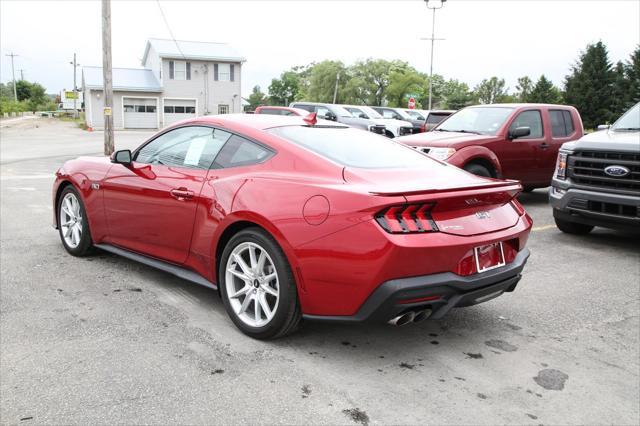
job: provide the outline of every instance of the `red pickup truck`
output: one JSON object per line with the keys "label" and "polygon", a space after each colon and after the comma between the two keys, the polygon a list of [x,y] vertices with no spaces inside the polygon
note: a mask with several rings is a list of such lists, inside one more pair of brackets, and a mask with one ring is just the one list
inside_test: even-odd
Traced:
{"label": "red pickup truck", "polygon": [[468,107],[457,112],[446,119],[431,131],[397,138],[394,140],[426,153],[435,158],[449,163],[478,175],[496,178],[515,179],[520,181],[526,191],[549,186],[553,175],[559,149],[563,143],[576,140],[583,136],[583,127],[581,117],[575,108],[563,105],[537,104],[491,104]]}

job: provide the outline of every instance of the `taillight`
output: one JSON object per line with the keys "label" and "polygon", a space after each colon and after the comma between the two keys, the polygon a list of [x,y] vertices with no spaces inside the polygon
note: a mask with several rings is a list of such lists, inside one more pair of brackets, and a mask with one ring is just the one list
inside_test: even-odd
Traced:
{"label": "taillight", "polygon": [[430,213],[434,205],[433,203],[426,203],[424,204],[407,204],[389,207],[376,214],[375,218],[379,225],[386,231],[393,234],[421,233],[438,232],[437,226],[433,220]]}
{"label": "taillight", "polygon": [[426,124],[425,122],[420,128],[420,132],[425,132],[427,131]]}

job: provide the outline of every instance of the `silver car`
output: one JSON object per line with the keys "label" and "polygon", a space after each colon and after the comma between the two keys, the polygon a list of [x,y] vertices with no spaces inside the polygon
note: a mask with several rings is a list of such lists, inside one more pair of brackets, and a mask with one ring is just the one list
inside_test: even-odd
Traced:
{"label": "silver car", "polygon": [[367,106],[345,105],[341,105],[355,117],[374,120],[376,123],[384,125],[386,129],[385,133],[387,137],[394,138],[400,136],[411,134],[413,131],[413,127],[412,123],[405,121],[385,118],[371,107]]}
{"label": "silver car", "polygon": [[318,118],[329,120],[345,124],[349,126],[366,130],[383,135],[387,134],[385,125],[371,119],[359,117],[354,117],[350,112],[340,105],[325,103],[303,102],[292,102],[289,106],[293,108],[297,108],[306,110],[310,112],[316,112]]}

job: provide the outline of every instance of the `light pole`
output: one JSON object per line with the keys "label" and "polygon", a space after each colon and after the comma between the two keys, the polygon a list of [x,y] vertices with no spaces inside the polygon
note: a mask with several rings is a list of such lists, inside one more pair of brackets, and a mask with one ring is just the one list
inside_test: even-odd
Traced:
{"label": "light pole", "polygon": [[74,52],[73,61],[69,63],[73,65],[74,72],[73,81],[74,106],[74,118],[78,118],[77,111],[77,102],[76,77],[77,73],[76,70],[78,65],[81,65],[76,62],[76,55]]}
{"label": "light pole", "polygon": [[433,66],[434,49],[435,35],[435,14],[436,10],[442,8],[446,0],[424,0],[426,4],[427,8],[432,10],[432,33],[430,38],[425,38],[425,40],[431,40],[430,66],[429,83],[429,94],[428,109],[431,110],[432,108],[432,88]]}
{"label": "light pole", "polygon": [[15,76],[14,67],[14,57],[18,56],[20,55],[15,54],[12,52],[9,54],[4,55],[7,56],[11,57],[12,74],[13,84],[14,99],[17,103],[17,93]]}

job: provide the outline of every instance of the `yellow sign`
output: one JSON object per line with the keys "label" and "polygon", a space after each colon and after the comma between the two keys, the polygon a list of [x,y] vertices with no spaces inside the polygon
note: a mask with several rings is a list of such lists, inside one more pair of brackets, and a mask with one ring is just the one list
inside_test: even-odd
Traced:
{"label": "yellow sign", "polygon": [[111,116],[112,114],[112,108],[110,107],[104,107],[104,116]]}
{"label": "yellow sign", "polygon": [[77,94],[75,92],[71,91],[65,91],[65,98],[68,99],[75,99],[77,98]]}

